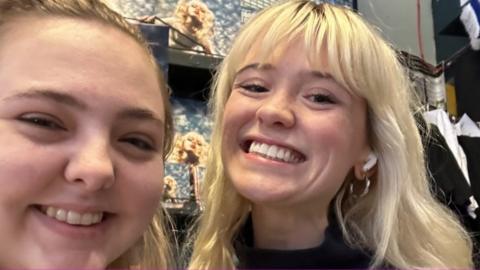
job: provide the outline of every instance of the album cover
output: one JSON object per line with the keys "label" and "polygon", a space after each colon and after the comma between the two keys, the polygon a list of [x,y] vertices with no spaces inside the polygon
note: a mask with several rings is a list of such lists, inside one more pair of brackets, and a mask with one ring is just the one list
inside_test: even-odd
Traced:
{"label": "album cover", "polygon": [[201,191],[205,170],[205,165],[209,144],[209,139],[211,131],[211,122],[208,118],[206,112],[206,103],[194,100],[177,98],[172,98],[173,112],[176,133],[173,150],[166,162],[164,180],[165,184],[163,205],[168,209],[176,209],[180,211],[190,212],[201,205]]}
{"label": "album cover", "polygon": [[[102,0],[109,6],[127,18],[143,18],[146,16],[154,16],[158,19],[152,20],[156,24],[170,26],[169,43],[170,47],[194,54],[203,54],[220,56],[224,56],[235,34],[243,22],[248,16],[245,14],[250,14],[274,2],[265,0],[261,1],[209,0]],[[242,2],[258,2],[261,4],[253,5]]]}
{"label": "album cover", "polygon": [[[228,49],[233,38],[243,23],[254,14],[260,10],[279,1],[277,0],[102,0],[113,9],[128,18],[143,18],[147,16],[155,16],[157,19],[150,21],[156,24],[162,24],[170,27],[169,42],[170,47],[190,53],[224,56]],[[315,2],[328,2],[342,5],[346,5],[356,9],[356,0],[318,0]]]}

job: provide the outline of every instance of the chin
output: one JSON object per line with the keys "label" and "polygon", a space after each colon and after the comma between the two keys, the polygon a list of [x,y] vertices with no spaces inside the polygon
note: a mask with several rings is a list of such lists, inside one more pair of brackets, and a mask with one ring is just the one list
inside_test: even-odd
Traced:
{"label": "chin", "polygon": [[245,198],[255,205],[272,205],[281,204],[285,202],[290,196],[289,196],[288,192],[276,192],[271,189],[262,189],[258,187],[254,187],[250,188],[246,187],[236,187],[237,191]]}
{"label": "chin", "polygon": [[96,256],[95,254],[91,254],[85,258],[86,257],[78,254],[67,255],[63,254],[63,256],[55,256],[46,260],[45,261],[46,257],[41,261],[28,263],[27,269],[93,269],[91,270],[99,269],[103,269],[107,268],[108,264],[106,260],[101,256]]}

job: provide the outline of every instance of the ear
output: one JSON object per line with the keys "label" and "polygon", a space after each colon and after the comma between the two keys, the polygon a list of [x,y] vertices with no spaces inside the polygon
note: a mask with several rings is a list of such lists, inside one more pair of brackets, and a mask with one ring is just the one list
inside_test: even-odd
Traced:
{"label": "ear", "polygon": [[376,170],[376,166],[378,159],[376,154],[372,151],[370,151],[370,152],[366,158],[362,159],[362,161],[358,163],[354,166],[355,177],[358,179],[364,179],[365,175],[370,176],[374,174]]}

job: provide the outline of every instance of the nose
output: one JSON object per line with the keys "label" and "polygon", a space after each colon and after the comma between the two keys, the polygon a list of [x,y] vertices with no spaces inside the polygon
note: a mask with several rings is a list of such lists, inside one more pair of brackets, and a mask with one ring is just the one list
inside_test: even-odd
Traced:
{"label": "nose", "polygon": [[295,115],[292,107],[294,102],[287,94],[280,91],[275,91],[268,97],[264,99],[261,105],[257,110],[256,115],[261,124],[276,127],[281,127],[288,128],[292,127],[295,123]]}
{"label": "nose", "polygon": [[115,181],[115,170],[113,161],[111,157],[108,140],[100,137],[91,138],[81,143],[75,144],[75,146],[65,169],[65,177],[66,181],[80,186],[87,191],[92,192],[112,187]]}

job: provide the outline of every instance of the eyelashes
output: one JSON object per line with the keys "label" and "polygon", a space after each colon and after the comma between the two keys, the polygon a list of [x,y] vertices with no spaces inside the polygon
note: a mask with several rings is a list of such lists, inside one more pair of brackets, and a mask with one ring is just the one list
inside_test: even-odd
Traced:
{"label": "eyelashes", "polygon": [[306,99],[314,103],[325,104],[336,104],[336,102],[334,98],[329,94],[313,94],[305,96]]}
{"label": "eyelashes", "polygon": [[121,142],[127,143],[134,147],[139,149],[140,150],[148,152],[151,152],[156,150],[156,148],[153,143],[151,143],[144,139],[135,137],[126,137],[128,138],[120,139]]}
{"label": "eyelashes", "polygon": [[[315,104],[336,104],[337,102],[335,97],[331,94],[326,91],[328,90],[317,90],[309,90],[310,93],[304,94],[303,97],[308,101]],[[264,93],[271,91],[270,89],[265,86],[261,84],[255,83],[246,83],[242,84],[237,84],[233,87],[241,90],[253,95],[255,94]],[[321,93],[315,93],[316,91]]]}
{"label": "eyelashes", "polygon": [[28,115],[23,115],[18,118],[21,121],[28,124],[35,126],[39,128],[50,130],[60,130],[65,131],[67,130],[61,122],[61,121],[57,120],[50,116],[37,114],[26,114]]}
{"label": "eyelashes", "polygon": [[[27,113],[21,115],[16,119],[27,126],[29,131],[28,134],[36,134],[35,137],[40,138],[44,137],[49,140],[53,140],[55,138],[59,138],[57,135],[63,134],[62,138],[69,130],[63,122],[55,117],[48,114],[38,113]],[[118,141],[129,145],[137,150],[145,152],[152,152],[157,150],[157,148],[152,140],[148,138],[143,138],[149,136],[140,134],[138,135],[130,135],[127,135],[119,138]]]}
{"label": "eyelashes", "polygon": [[256,93],[261,93],[268,92],[269,90],[268,88],[263,86],[259,84],[239,84],[235,87],[238,87],[246,91]]}

